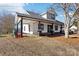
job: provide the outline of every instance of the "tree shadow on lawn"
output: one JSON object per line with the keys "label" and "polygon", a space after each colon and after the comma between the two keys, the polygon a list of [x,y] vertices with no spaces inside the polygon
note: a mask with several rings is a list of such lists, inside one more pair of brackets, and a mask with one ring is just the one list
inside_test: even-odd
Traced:
{"label": "tree shadow on lawn", "polygon": [[64,34],[54,34],[52,35],[48,35],[48,37],[55,37],[64,36]]}
{"label": "tree shadow on lawn", "polygon": [[[58,34],[48,35],[46,36],[50,37],[58,37],[66,35],[64,34],[57,33]],[[79,36],[74,34],[69,34],[69,38],[74,38],[72,39],[79,38]]]}
{"label": "tree shadow on lawn", "polygon": [[0,38],[8,37],[7,36],[3,35],[0,35]]}
{"label": "tree shadow on lawn", "polygon": [[69,36],[70,38],[75,39],[77,38],[78,40],[79,36],[76,34],[71,34],[71,36]]}
{"label": "tree shadow on lawn", "polygon": [[79,37],[68,37],[71,39],[79,39]]}

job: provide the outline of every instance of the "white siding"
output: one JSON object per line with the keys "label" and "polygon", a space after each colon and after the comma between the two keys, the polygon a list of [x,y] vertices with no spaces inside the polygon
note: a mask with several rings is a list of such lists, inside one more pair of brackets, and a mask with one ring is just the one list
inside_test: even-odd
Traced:
{"label": "white siding", "polygon": [[[33,31],[33,34],[38,35],[39,34],[38,29],[38,22],[34,22],[30,24],[33,24],[30,26],[33,26],[29,29]],[[41,22],[41,24],[44,24],[44,30],[42,30],[42,33],[47,33],[47,25],[49,25],[49,23],[45,23]]]}
{"label": "white siding", "polygon": [[47,31],[47,23],[43,23],[44,25],[44,31],[43,29],[42,33],[46,33]]}
{"label": "white siding", "polygon": [[42,30],[42,33],[47,33],[48,31],[48,25],[52,25],[53,24],[41,22],[41,24],[44,24],[44,30]]}
{"label": "white siding", "polygon": [[[20,31],[21,25],[19,22],[21,20],[21,17],[18,17],[17,15],[15,16],[15,23],[16,25],[15,25],[15,30],[17,28],[17,24],[18,24],[18,30]],[[19,23],[19,24],[18,23]]]}
{"label": "white siding", "polygon": [[[33,25],[33,32],[34,34],[38,34],[39,33],[38,30],[38,22],[35,22]],[[51,24],[49,23],[40,22],[42,23],[40,24],[44,24],[44,30],[43,28],[42,33],[47,33],[48,31],[47,30],[47,26]]]}
{"label": "white siding", "polygon": [[33,23],[30,23],[30,34],[33,34]]}
{"label": "white siding", "polygon": [[[23,20],[23,27],[25,24],[29,26],[25,26],[28,27],[27,29],[28,31],[24,31],[24,27],[23,29],[23,33],[26,33],[33,34],[33,22],[29,20]],[[29,31],[29,27],[30,27],[30,31]]]}
{"label": "white siding", "polygon": [[[23,20],[23,23],[28,23],[26,24],[30,25],[30,32],[28,31],[29,34],[33,34],[38,35],[39,34],[38,29],[38,22],[36,21],[27,20]],[[48,23],[41,22],[41,24],[44,24],[44,30],[42,30],[42,33],[47,33],[48,31],[46,30],[48,30],[47,26],[50,25],[52,25],[52,24]],[[58,30],[55,30],[55,24],[53,24],[53,27],[53,31],[56,32],[60,32],[60,25],[58,25]],[[56,23],[56,25],[57,25],[57,24]],[[28,26],[28,28],[29,28],[29,27]],[[24,29],[23,28],[23,30],[24,30]],[[25,33],[26,33],[26,32],[25,31]]]}
{"label": "white siding", "polygon": [[21,19],[21,17],[18,17],[16,14],[15,17],[15,24],[17,24]]}
{"label": "white siding", "polygon": [[38,22],[34,22],[36,23],[33,23],[33,29],[32,27],[33,31],[33,35],[34,34],[38,35]]}

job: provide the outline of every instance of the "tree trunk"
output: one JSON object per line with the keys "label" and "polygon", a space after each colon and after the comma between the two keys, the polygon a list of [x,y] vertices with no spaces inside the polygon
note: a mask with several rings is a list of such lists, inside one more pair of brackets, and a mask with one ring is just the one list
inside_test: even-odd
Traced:
{"label": "tree trunk", "polygon": [[69,18],[67,13],[65,9],[65,21],[64,26],[65,38],[69,38]]}
{"label": "tree trunk", "polygon": [[68,27],[66,28],[65,29],[65,38],[69,38],[69,31]]}

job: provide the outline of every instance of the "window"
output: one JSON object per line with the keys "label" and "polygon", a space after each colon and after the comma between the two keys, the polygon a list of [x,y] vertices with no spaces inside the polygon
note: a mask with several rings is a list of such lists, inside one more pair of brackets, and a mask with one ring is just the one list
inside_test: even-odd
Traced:
{"label": "window", "polygon": [[24,32],[25,30],[25,25],[24,27]]}
{"label": "window", "polygon": [[30,28],[29,24],[23,24],[23,33],[29,33],[30,32]]}
{"label": "window", "polygon": [[51,19],[55,19],[55,15],[53,14],[51,14]]}
{"label": "window", "polygon": [[55,25],[55,30],[58,30],[58,25]]}
{"label": "window", "polygon": [[48,13],[50,14],[47,15],[47,18],[51,19],[55,19],[55,14]]}
{"label": "window", "polygon": [[44,24],[38,24],[38,29],[40,30],[44,30]]}

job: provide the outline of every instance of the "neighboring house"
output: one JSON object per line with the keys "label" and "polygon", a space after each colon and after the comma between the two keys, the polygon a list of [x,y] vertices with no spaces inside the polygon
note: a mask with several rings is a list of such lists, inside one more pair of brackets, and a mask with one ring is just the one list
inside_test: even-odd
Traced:
{"label": "neighboring house", "polygon": [[17,11],[16,15],[15,24],[16,22],[15,30],[16,28],[16,33],[22,35],[20,36],[34,35],[38,35],[45,34],[43,35],[48,34],[60,33],[64,30],[62,30],[64,23],[61,22],[57,20],[55,20],[56,16],[56,13],[51,9],[50,8],[47,12],[41,15],[38,14],[30,11],[27,11],[28,14],[18,13]]}
{"label": "neighboring house", "polygon": [[77,26],[73,25],[70,29],[73,33],[77,33]]}

